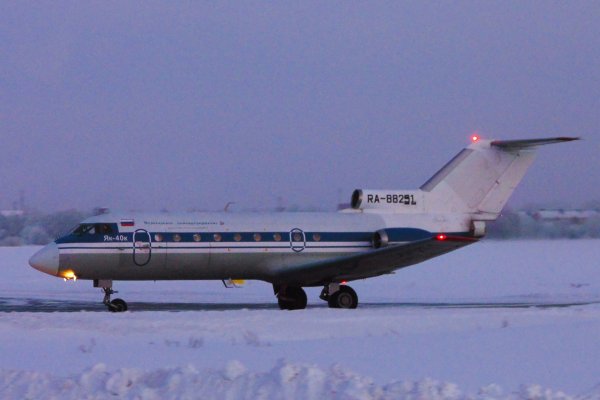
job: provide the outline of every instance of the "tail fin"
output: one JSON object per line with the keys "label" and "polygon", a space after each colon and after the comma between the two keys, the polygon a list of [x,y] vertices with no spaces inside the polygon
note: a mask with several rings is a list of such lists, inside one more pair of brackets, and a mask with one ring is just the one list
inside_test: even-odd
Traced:
{"label": "tail fin", "polygon": [[463,150],[423,185],[420,189],[427,193],[429,209],[447,212],[463,212],[480,214],[481,219],[496,219],[516,187],[522,179],[535,157],[535,150],[537,146],[547,144],[565,142],[580,139],[569,137],[560,137],[556,138],[500,141],[496,140],[490,141],[478,140]]}

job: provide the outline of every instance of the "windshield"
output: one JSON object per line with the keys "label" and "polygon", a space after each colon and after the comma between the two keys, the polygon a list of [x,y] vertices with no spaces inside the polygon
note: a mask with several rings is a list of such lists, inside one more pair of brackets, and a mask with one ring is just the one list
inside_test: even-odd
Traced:
{"label": "windshield", "polygon": [[112,234],[117,232],[116,224],[103,223],[96,224],[81,224],[76,227],[71,233],[78,236],[86,235],[103,234]]}

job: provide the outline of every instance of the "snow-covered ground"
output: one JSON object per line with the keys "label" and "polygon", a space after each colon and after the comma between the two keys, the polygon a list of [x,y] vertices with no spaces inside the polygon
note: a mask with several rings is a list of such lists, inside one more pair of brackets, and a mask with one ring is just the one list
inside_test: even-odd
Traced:
{"label": "snow-covered ground", "polygon": [[562,392],[578,398],[600,398],[600,240],[559,241],[485,241],[389,276],[351,283],[362,301],[358,310],[329,310],[318,298],[319,288],[308,289],[309,309],[290,312],[277,310],[270,286],[261,282],[249,282],[243,289],[225,289],[220,282],[117,282],[115,288],[130,305],[130,313],[112,314],[103,310],[101,292],[87,281],[65,282],[30,269],[26,261],[37,247],[0,248],[0,398],[102,398],[118,396],[129,398],[402,398],[560,398]]}

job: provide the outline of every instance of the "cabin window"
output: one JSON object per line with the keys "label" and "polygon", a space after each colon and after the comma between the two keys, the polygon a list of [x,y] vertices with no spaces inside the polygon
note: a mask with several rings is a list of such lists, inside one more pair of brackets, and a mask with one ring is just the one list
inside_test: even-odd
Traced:
{"label": "cabin window", "polygon": [[261,241],[262,237],[261,234],[257,233],[256,232],[253,236],[253,239],[258,242]]}
{"label": "cabin window", "polygon": [[222,240],[222,236],[220,234],[216,233],[213,235],[214,241],[219,242]]}
{"label": "cabin window", "polygon": [[194,241],[199,242],[201,241],[201,235],[199,234],[194,234],[193,237]]}
{"label": "cabin window", "polygon": [[241,241],[242,237],[241,234],[237,233],[234,236],[234,240],[238,242]]}
{"label": "cabin window", "polygon": [[156,233],[154,236],[154,240],[157,242],[162,242],[163,240],[163,235],[159,233]]}
{"label": "cabin window", "polygon": [[314,233],[312,236],[313,240],[318,242],[319,241],[321,240],[321,235],[318,233]]}
{"label": "cabin window", "polygon": [[298,242],[303,241],[302,234],[301,234],[297,232],[293,234],[293,241],[294,241]]}
{"label": "cabin window", "polygon": [[273,239],[278,242],[282,240],[282,238],[281,234],[277,233],[274,233],[273,235]]}
{"label": "cabin window", "polygon": [[182,238],[180,234],[174,234],[173,236],[173,240],[176,242],[180,242]]}

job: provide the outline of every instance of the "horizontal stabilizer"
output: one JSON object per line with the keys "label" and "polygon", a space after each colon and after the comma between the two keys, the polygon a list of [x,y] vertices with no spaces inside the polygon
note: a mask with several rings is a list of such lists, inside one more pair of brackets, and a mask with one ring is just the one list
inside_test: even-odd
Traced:
{"label": "horizontal stabilizer", "polygon": [[579,140],[579,137],[557,137],[553,138],[534,139],[516,140],[496,140],[491,142],[490,145],[504,149],[519,149],[541,145]]}

